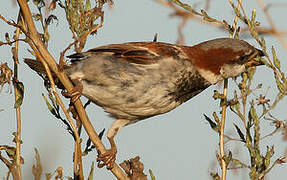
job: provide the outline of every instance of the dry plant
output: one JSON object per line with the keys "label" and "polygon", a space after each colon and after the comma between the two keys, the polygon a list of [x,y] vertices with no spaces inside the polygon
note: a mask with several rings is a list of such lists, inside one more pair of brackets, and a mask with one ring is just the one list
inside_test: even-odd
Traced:
{"label": "dry plant", "polygon": [[[215,91],[213,97],[216,100],[220,100],[220,108],[221,106],[220,116],[215,112],[212,113],[212,118],[204,115],[213,130],[219,134],[219,145],[220,152],[215,154],[222,171],[221,175],[215,171],[210,174],[213,179],[226,179],[227,170],[231,170],[243,168],[249,169],[249,175],[250,179],[265,179],[266,175],[278,164],[282,164],[286,162],[287,154],[283,154],[274,160],[273,156],[275,151],[273,144],[267,146],[266,149],[261,149],[259,145],[262,139],[269,137],[279,131],[283,132],[284,137],[286,140],[286,129],[287,125],[284,121],[274,118],[271,113],[278,103],[283,97],[287,95],[287,80],[285,77],[285,73],[281,70],[281,66],[274,47],[271,47],[272,55],[269,55],[266,50],[268,47],[265,42],[263,35],[270,35],[276,37],[284,48],[287,49],[286,42],[282,37],[286,35],[286,31],[278,31],[268,11],[273,4],[265,5],[262,0],[257,1],[271,27],[260,27],[260,23],[256,19],[256,9],[252,10],[251,17],[247,17],[245,7],[242,6],[241,0],[236,1],[237,5],[231,0],[229,2],[235,14],[234,20],[231,24],[224,20],[219,20],[208,15],[207,11],[210,7],[210,1],[206,0],[205,9],[197,10],[197,4],[186,4],[179,0],[171,0],[167,1],[161,0],[155,0],[174,11],[170,16],[176,16],[181,18],[182,22],[178,27],[178,44],[184,43],[184,39],[182,31],[188,20],[194,20],[227,31],[230,37],[238,38],[247,34],[252,38],[256,40],[259,45],[262,49],[266,58],[258,59],[264,63],[266,68],[268,68],[273,72],[278,92],[277,96],[273,98],[262,95],[255,99],[249,96],[262,88],[262,84],[258,84],[254,89],[253,80],[256,69],[251,67],[247,72],[242,74],[241,78],[241,82],[237,84],[238,89],[233,91],[233,98],[227,99],[227,80],[224,81],[224,88],[223,93]],[[245,162],[239,158],[235,158],[232,151],[227,151],[224,145],[226,141],[242,142],[249,153],[250,162]],[[234,123],[235,130],[240,139],[228,136],[224,133],[227,108],[237,116],[241,121],[244,129],[239,128],[238,124]],[[271,132],[267,133],[259,129],[266,120],[271,121],[275,129]],[[237,25],[238,19],[243,23],[243,28]],[[260,135],[263,133],[267,134],[264,136]],[[263,107],[261,111],[259,107]]]}
{"label": "dry plant", "polygon": [[[72,107],[67,110],[56,89],[53,77],[57,77],[67,91],[70,92],[75,88],[62,70],[62,66],[65,64],[64,57],[67,50],[74,46],[75,52],[80,52],[84,47],[88,36],[96,33],[103,26],[103,15],[104,13],[102,9],[106,1],[102,0],[96,0],[93,6],[90,0],[83,1],[67,0],[63,3],[58,0],[47,1],[41,0],[36,0],[29,2],[31,6],[35,6],[38,11],[36,13],[32,13],[26,0],[18,0],[17,3],[20,8],[17,21],[9,21],[0,14],[0,18],[9,25],[16,28],[12,41],[8,32],[5,36],[5,42],[0,41],[0,45],[8,45],[12,46],[12,50],[14,62],[14,72],[5,63],[1,65],[1,88],[3,84],[13,82],[14,87],[16,115],[17,119],[17,131],[13,140],[17,145],[14,147],[4,145],[0,147],[0,151],[5,151],[8,157],[0,156],[1,161],[7,166],[9,170],[7,180],[12,173],[13,179],[22,179],[21,172],[21,164],[23,160],[20,154],[21,142],[21,111],[20,109],[23,98],[24,90],[24,86],[17,78],[18,74],[17,70],[18,60],[18,45],[20,41],[27,43],[31,48],[29,51],[35,58],[41,61],[44,66],[47,73],[47,77],[43,77],[47,83],[45,84],[49,95],[49,100],[43,95],[49,109],[53,115],[64,122],[67,126],[69,131],[73,136],[75,141],[73,163],[74,161],[74,175],[73,179],[84,179],[82,163],[82,157],[80,131],[82,124],[94,145],[99,152],[103,153],[107,150],[102,143],[98,135],[95,131],[87,116],[84,108],[80,100],[76,100],[73,105],[76,110],[70,110]],[[49,26],[53,21],[57,21],[57,17],[51,13],[56,8],[61,8],[65,11],[67,20],[74,39],[62,52],[58,64],[48,51],[47,47],[50,39]],[[33,168],[33,173],[36,179],[40,179],[42,171],[39,155],[36,150],[37,163]],[[110,171],[119,179],[128,179],[123,170],[117,165]],[[63,179],[62,168],[57,168],[55,175],[56,179]],[[81,119],[81,121],[76,121],[77,127],[70,116],[69,112],[73,112],[72,114],[77,120]],[[41,31],[36,29],[35,21],[41,22]],[[61,108],[65,115],[67,120],[61,117],[59,111]],[[45,178],[50,179],[52,176],[47,174]],[[24,39],[19,38],[23,33]],[[13,72],[14,75],[13,80],[11,80]],[[92,177],[92,173],[88,176]]]}
{"label": "dry plant", "polygon": [[[172,9],[174,11],[170,15],[170,17],[177,17],[181,19],[181,23],[178,27],[178,37],[177,44],[184,44],[183,30],[185,26],[188,21],[195,21],[219,29],[223,31],[229,30],[228,26],[225,21],[216,23],[213,18],[204,16],[198,12],[190,12],[184,8],[179,7],[172,0],[166,1],[168,0],[154,0],[157,2],[168,8]],[[283,38],[287,36],[287,30],[280,30],[276,27],[271,15],[270,15],[269,11],[273,8],[283,7],[287,7],[287,3],[279,3],[273,2],[265,5],[262,0],[257,0],[258,4],[259,4],[261,9],[264,13],[267,20],[270,26],[271,27],[258,26],[254,27],[258,35],[267,36],[275,36],[279,41],[284,48],[287,49],[286,42]],[[250,32],[248,26],[244,26],[240,28],[241,36],[250,38]],[[210,0],[205,0],[205,4],[203,9],[203,13],[210,9]],[[192,4],[193,10],[197,8],[202,2],[200,3],[196,3]]]}

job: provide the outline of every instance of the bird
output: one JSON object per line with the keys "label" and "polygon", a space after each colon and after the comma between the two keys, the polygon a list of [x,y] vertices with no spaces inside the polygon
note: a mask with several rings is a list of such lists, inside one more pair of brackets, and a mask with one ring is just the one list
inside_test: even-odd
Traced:
{"label": "bird", "polygon": [[[74,84],[80,84],[83,88],[81,94],[99,106],[100,106],[115,119],[111,126],[106,133],[111,146],[105,153],[99,154],[97,160],[103,163],[99,167],[105,166],[109,169],[113,168],[116,157],[117,149],[114,139],[116,135],[123,127],[154,116],[166,113],[174,109],[183,103],[189,100],[210,86],[226,79],[236,77],[245,72],[248,67],[254,67],[264,64],[257,59],[265,55],[263,52],[243,40],[228,38],[218,38],[203,42],[193,46],[187,46],[172,44],[161,42],[130,42],[119,44],[111,44],[98,47],[89,50],[85,52],[77,53],[67,56],[70,60],[70,64],[64,67],[64,70]],[[31,69],[43,74],[45,71],[39,60],[25,59],[24,61]]]}

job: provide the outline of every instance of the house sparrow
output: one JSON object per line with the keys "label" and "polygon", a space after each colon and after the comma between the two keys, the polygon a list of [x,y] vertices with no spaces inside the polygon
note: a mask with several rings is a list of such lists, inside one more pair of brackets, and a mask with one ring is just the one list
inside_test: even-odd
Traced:
{"label": "house sparrow", "polygon": [[[237,77],[249,67],[263,64],[253,58],[263,56],[263,52],[242,40],[227,38],[221,38],[207,41],[191,47],[171,44],[160,42],[132,42],[120,44],[113,44],[95,48],[82,53],[78,53],[68,56],[71,60],[71,64],[65,67],[65,71],[70,78],[74,83],[80,82],[82,87],[82,94],[96,104],[102,107],[116,119],[106,133],[112,147],[106,153],[98,155],[98,160],[105,162],[100,166],[106,165],[108,169],[112,168],[114,163],[117,150],[115,143],[113,139],[122,127],[159,114],[167,113],[198,94],[211,85],[230,77]],[[45,73],[43,69],[41,72],[41,63],[35,60],[25,59],[25,61],[32,69],[41,73]]]}

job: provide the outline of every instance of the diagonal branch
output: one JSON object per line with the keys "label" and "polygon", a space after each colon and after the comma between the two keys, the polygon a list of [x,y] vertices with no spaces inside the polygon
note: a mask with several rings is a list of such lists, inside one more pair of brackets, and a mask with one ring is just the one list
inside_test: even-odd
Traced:
{"label": "diagonal branch", "polygon": [[[28,33],[33,43],[36,47],[39,52],[41,57],[38,58],[41,60],[45,60],[42,62],[46,62],[49,67],[55,74],[67,90],[69,92],[71,92],[74,88],[71,82],[67,76],[63,71],[59,71],[58,65],[47,49],[46,47],[40,39],[37,31],[33,21],[31,12],[26,0],[19,0],[17,1],[23,13],[24,18],[28,29]],[[98,136],[87,116],[87,115],[80,100],[79,99],[74,103],[84,127],[86,130],[90,138],[99,152],[103,153],[106,152],[106,149],[101,141]],[[119,179],[128,179],[124,173],[120,168],[119,166],[115,164],[114,168],[111,170],[114,175]]]}

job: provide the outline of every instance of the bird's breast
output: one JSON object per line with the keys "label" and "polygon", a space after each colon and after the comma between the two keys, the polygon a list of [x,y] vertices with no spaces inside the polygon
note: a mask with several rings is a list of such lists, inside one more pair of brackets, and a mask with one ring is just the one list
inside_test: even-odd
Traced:
{"label": "bird's breast", "polygon": [[[83,86],[83,95],[105,109],[108,113],[117,118],[135,120],[143,119],[168,112],[197,94],[207,87],[206,83],[188,60],[168,58],[159,60],[155,63],[146,65],[135,64],[124,62],[113,62],[113,59],[105,60],[98,60],[97,64],[92,64],[82,67],[80,74],[86,74],[86,76],[81,79]],[[91,66],[97,66],[96,68]]]}

